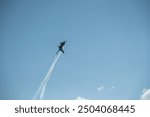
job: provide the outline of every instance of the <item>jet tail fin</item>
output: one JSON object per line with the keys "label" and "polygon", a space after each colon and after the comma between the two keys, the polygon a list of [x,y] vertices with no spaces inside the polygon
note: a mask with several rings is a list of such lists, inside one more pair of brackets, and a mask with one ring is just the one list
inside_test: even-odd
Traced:
{"label": "jet tail fin", "polygon": [[63,52],[64,54],[64,50],[60,50]]}

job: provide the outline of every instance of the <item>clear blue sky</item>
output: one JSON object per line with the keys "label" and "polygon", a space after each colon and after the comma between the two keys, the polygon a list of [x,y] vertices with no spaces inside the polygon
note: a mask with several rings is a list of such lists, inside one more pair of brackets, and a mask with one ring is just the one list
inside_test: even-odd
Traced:
{"label": "clear blue sky", "polygon": [[0,3],[0,99],[31,99],[35,93],[53,61],[55,54],[58,49],[57,46],[60,41],[67,40],[67,44],[65,48],[65,54],[63,54],[56,65],[52,76],[47,85],[46,93],[44,99],[75,99],[78,97],[89,99],[140,99],[143,89],[147,89],[150,88],[150,6],[150,0],[1,0]]}

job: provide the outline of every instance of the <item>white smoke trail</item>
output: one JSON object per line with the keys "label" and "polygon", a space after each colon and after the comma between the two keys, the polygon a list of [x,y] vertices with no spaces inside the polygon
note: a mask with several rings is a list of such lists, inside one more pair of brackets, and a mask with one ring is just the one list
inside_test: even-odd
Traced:
{"label": "white smoke trail", "polygon": [[47,83],[51,77],[52,73],[53,70],[61,54],[61,51],[56,57],[54,60],[54,62],[52,64],[48,73],[48,75],[45,79],[45,82],[41,90],[40,96],[40,100],[43,99],[45,92],[45,90]]}
{"label": "white smoke trail", "polygon": [[[43,99],[45,92],[45,90],[47,83],[51,77],[52,73],[53,70],[58,60],[62,53],[60,51],[55,57],[53,62],[47,74],[43,80],[39,88],[34,97],[34,99],[40,99],[40,100]],[[40,98],[38,98],[38,97],[39,97]]]}

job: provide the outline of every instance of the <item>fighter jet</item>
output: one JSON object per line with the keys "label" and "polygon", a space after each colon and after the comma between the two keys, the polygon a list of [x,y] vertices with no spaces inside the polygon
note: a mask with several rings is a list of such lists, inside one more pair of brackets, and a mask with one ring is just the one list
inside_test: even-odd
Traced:
{"label": "fighter jet", "polygon": [[64,46],[67,41],[60,42],[60,45],[58,47],[59,49],[56,53],[56,54],[60,51],[64,53],[64,49],[63,51],[64,47]]}

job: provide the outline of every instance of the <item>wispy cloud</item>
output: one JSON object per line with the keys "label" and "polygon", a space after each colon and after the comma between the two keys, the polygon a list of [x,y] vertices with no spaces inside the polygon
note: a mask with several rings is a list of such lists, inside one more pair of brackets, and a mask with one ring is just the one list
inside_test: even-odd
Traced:
{"label": "wispy cloud", "polygon": [[150,89],[143,89],[143,94],[141,95],[141,99],[144,100],[150,100]]}
{"label": "wispy cloud", "polygon": [[98,93],[99,92],[103,90],[104,88],[104,86],[101,86],[97,88]]}
{"label": "wispy cloud", "polygon": [[79,96],[75,98],[77,99],[75,100],[90,100],[84,97]]}
{"label": "wispy cloud", "polygon": [[112,86],[110,89],[111,90],[113,90],[117,87]]}
{"label": "wispy cloud", "polygon": [[103,85],[99,85],[101,86],[97,87],[97,92],[100,92],[104,90],[107,91],[112,91],[116,89],[116,87],[114,86],[110,86],[108,87]]}

